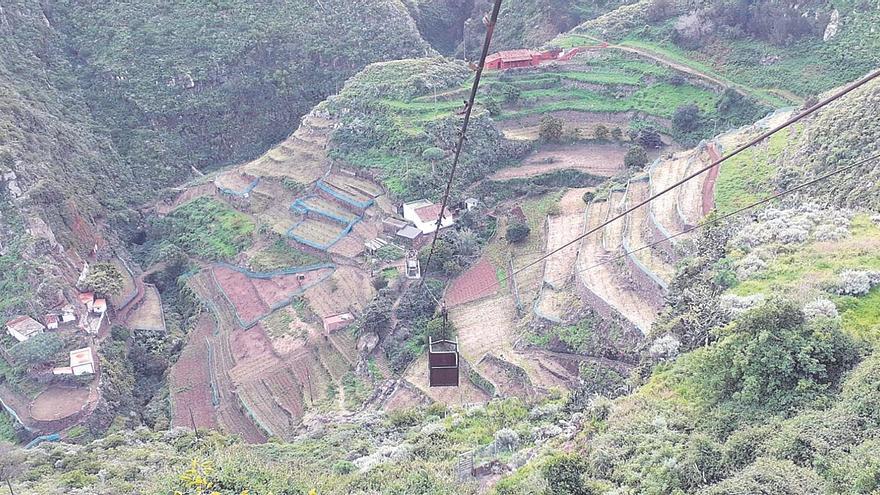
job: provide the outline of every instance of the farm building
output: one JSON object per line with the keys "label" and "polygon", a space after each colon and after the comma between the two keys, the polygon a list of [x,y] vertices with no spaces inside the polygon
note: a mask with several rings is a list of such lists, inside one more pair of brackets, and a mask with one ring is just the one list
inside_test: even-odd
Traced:
{"label": "farm building", "polygon": [[556,59],[560,53],[559,49],[543,51],[536,51],[525,49],[517,49],[497,52],[488,56],[485,63],[485,68],[490,69],[502,70],[506,69],[537,66],[543,61]]}
{"label": "farm building", "polygon": [[85,305],[88,311],[92,311],[93,306],[95,301],[94,293],[90,292],[86,292],[78,294],[78,299],[81,304]]}
{"label": "farm building", "polygon": [[406,225],[405,227],[397,231],[396,235],[399,241],[408,246],[414,246],[422,233],[419,229],[412,225]]}
{"label": "farm building", "polygon": [[383,230],[387,233],[395,233],[400,230],[406,227],[408,223],[403,220],[393,217],[389,217],[382,220]]}
{"label": "farm building", "polygon": [[97,314],[104,314],[107,309],[107,303],[106,299],[102,298],[97,298],[94,302],[92,306],[92,311]]}
{"label": "farm building", "polygon": [[61,311],[62,313],[61,318],[63,323],[67,323],[76,320],[75,308],[71,304],[66,304]]}
{"label": "farm building", "polygon": [[[403,204],[403,212],[404,218],[412,222],[421,233],[426,234],[434,232],[437,228],[437,223],[442,207],[427,200],[424,199],[412,202]],[[454,220],[447,210],[444,214],[441,224],[441,228],[448,227],[454,224]]]}
{"label": "farm building", "polygon": [[51,330],[57,329],[59,325],[59,316],[56,314],[47,314],[44,319],[46,327]]}
{"label": "farm building", "polygon": [[44,325],[30,317],[22,315],[14,318],[6,323],[7,332],[20,342],[24,342],[36,334],[42,333],[45,329]]}
{"label": "farm building", "polygon": [[70,352],[70,365],[65,367],[57,367],[53,369],[53,374],[58,375],[69,375],[71,374],[76,376],[94,373],[94,359],[92,351],[90,347],[78,349]]}
{"label": "farm building", "polygon": [[350,325],[356,318],[350,313],[340,313],[342,314],[331,315],[323,318],[322,320],[324,329],[327,334],[344,328]]}

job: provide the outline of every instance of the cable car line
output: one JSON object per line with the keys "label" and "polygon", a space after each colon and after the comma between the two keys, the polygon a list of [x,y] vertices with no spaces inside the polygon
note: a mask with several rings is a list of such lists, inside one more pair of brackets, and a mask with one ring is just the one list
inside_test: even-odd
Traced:
{"label": "cable car line", "polygon": [[493,9],[487,20],[484,16],[484,21],[487,30],[474,80],[469,98],[465,103],[463,124],[460,132],[448,181],[446,185],[440,212],[437,221],[429,252],[427,257],[421,284],[425,285],[425,279],[433,256],[436,243],[447,207],[455,175],[466,136],[466,132],[469,124],[483,70],[498,17],[502,0],[495,0]]}
{"label": "cable car line", "polygon": [[840,173],[848,171],[858,167],[873,160],[880,159],[880,153],[859,161],[851,165],[836,169],[833,171],[783,191],[778,192],[765,198],[720,216],[711,219],[701,224],[686,229],[681,232],[677,233],[629,251],[625,251],[621,254],[611,258],[579,270],[575,270],[575,273],[581,273],[615,261],[629,255],[655,246],[664,242],[705,227],[719,223],[724,220],[733,217],[753,208],[777,199],[782,196],[795,192],[815,184]]}
{"label": "cable car line", "polygon": [[602,229],[606,226],[678,187],[729,159],[754,146],[769,137],[801,120],[858,88],[880,76],[880,69],[853,83],[830,97],[815,104],[803,112],[772,129],[767,131],[745,144],[740,146],[729,154],[701,169],[680,180],[674,184],[631,207],[583,234],[514,271],[510,276],[514,276],[594,233]]}
{"label": "cable car line", "polygon": [[[773,194],[762,199],[720,216],[708,220],[698,225],[686,229],[680,232],[628,251],[594,264],[582,269],[574,270],[575,274],[585,272],[616,261],[629,255],[633,254],[694,231],[719,223],[724,220],[737,216],[753,208],[816,184],[838,174],[852,170],[873,160],[880,160],[880,152],[870,157],[858,161],[850,165],[842,167],[790,188]],[[478,288],[483,289],[510,279],[510,276],[505,275],[489,285]],[[431,320],[440,319],[440,315]]]}

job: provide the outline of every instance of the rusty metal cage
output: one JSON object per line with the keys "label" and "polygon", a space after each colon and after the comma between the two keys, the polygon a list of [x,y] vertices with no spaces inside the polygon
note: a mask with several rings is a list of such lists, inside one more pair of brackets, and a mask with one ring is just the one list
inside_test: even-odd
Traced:
{"label": "rusty metal cage", "polygon": [[459,362],[458,345],[457,341],[447,340],[443,339],[439,340],[434,340],[429,336],[428,362],[429,370],[429,387],[455,387],[459,386]]}

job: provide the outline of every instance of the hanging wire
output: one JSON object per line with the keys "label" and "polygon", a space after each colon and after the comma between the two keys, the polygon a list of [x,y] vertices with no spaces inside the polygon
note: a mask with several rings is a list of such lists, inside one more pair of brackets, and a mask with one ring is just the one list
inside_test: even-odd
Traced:
{"label": "hanging wire", "polygon": [[454,154],[454,158],[445,190],[436,226],[423,272],[422,286],[429,269],[444,216],[447,209],[449,198],[465,140],[467,131],[485,63],[501,6],[502,0],[495,0],[492,12],[488,18],[484,18],[487,29],[485,38],[470,95],[464,110],[464,119]]}

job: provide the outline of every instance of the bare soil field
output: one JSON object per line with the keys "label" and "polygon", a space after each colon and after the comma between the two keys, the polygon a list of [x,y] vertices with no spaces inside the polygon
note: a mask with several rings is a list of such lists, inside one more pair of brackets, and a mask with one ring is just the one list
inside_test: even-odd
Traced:
{"label": "bare soil field", "polygon": [[250,193],[256,185],[257,177],[240,171],[241,170],[233,169],[219,174],[214,180],[214,184],[220,189],[227,190],[237,194],[243,194]]}
{"label": "bare soil field", "polygon": [[354,224],[350,233],[332,246],[326,251],[332,254],[336,254],[350,258],[353,258],[361,254],[365,249],[365,243],[378,237],[382,232],[381,222],[376,219],[365,218]]}
{"label": "bare soil field", "polygon": [[346,226],[338,222],[326,218],[316,214],[311,214],[293,227],[289,234],[305,240],[310,243],[325,249],[340,238]]}
{"label": "bare soil field", "polygon": [[72,387],[50,386],[36,397],[30,405],[29,409],[29,413],[32,418],[39,421],[52,421],[66,418],[78,413],[88,404],[89,398],[89,387]]}
{"label": "bare soil field", "polygon": [[[658,251],[653,248],[639,249],[652,243],[652,239],[649,235],[648,216],[648,204],[633,211],[626,216],[625,238],[631,251],[638,250],[634,255],[648,270],[667,283],[671,280],[675,272],[674,267],[663,260]],[[646,180],[630,181],[627,193],[627,201],[629,206],[637,204],[647,199],[650,195],[649,184]]]}
{"label": "bare soil field", "polygon": [[[621,247],[626,220],[625,217],[613,221],[607,225],[599,232],[592,234],[601,239],[602,248],[610,254],[617,254]],[[601,220],[602,222],[610,220],[626,210],[626,191],[612,191],[607,201],[608,205],[600,207],[605,209],[605,216]]]}
{"label": "bare soil field", "polygon": [[495,268],[488,258],[484,257],[450,283],[445,294],[445,300],[450,308],[477,300],[497,293],[500,288]]}
{"label": "bare soil field", "polygon": [[[574,240],[583,233],[584,217],[582,213],[569,213],[548,217],[547,249],[548,253],[560,248]],[[577,256],[578,244],[574,243],[553,254],[547,258],[545,263],[544,282],[556,288],[562,287],[571,277]]]}
{"label": "bare soil field", "polygon": [[300,273],[279,275],[268,279],[252,277],[226,266],[217,265],[211,268],[216,282],[232,303],[239,318],[246,324],[253,322],[269,314],[272,309],[287,302],[293,296],[302,292],[309,287],[329,277],[333,270],[332,268],[322,268]]}
{"label": "bare soil field", "polygon": [[155,286],[151,285],[145,284],[144,289],[144,296],[138,307],[132,312],[128,318],[128,326],[133,329],[138,329],[164,331],[165,325],[160,295]]}
{"label": "bare soil field", "polygon": [[191,426],[190,409],[197,428],[213,428],[217,426],[213,401],[213,396],[206,339],[212,332],[214,327],[214,319],[204,313],[199,319],[195,327],[187,337],[187,342],[177,361],[171,369],[169,387],[172,406],[172,425],[176,427]]}
{"label": "bare soil field", "polygon": [[[650,194],[656,194],[668,188],[676,182],[686,177],[689,163],[694,156],[693,150],[674,154],[671,158],[665,159],[650,170],[651,184]],[[680,200],[681,186],[659,197],[649,204],[655,220],[671,235],[679,233],[684,230],[677,212],[677,205]]]}
{"label": "bare soil field", "polygon": [[491,353],[499,356],[512,351],[515,338],[513,334],[513,328],[516,315],[514,303],[511,297],[506,295],[501,295],[491,298],[487,298],[449,310],[449,317],[457,330],[460,347],[460,352],[469,362],[478,363],[486,353]]}
{"label": "bare soil field", "polygon": [[[624,317],[644,332],[648,331],[656,316],[656,312],[652,306],[622,280],[614,267],[615,263],[596,265],[609,259],[610,253],[603,248],[603,238],[606,245],[616,246],[620,244],[620,239],[610,239],[606,230],[602,238],[591,235],[583,239],[576,266],[577,272],[580,282]],[[592,202],[587,212],[586,227],[588,231],[599,226],[607,218],[610,206],[609,201]],[[615,233],[622,235],[622,229],[615,229]]]}
{"label": "bare soil field", "polygon": [[[681,186],[678,203],[681,214],[686,225],[694,226],[699,224],[703,217],[703,193],[704,183],[708,177],[708,172],[704,172],[685,183]],[[694,159],[689,162],[688,169],[685,175],[689,175],[705,167],[711,163],[711,158],[709,154],[706,150],[701,150]]]}
{"label": "bare soil field", "polygon": [[375,290],[372,285],[368,274],[357,268],[340,264],[330,277],[311,287],[305,291],[305,296],[314,312],[319,316],[324,317],[352,310],[362,310],[375,295]]}
{"label": "bare soil field", "polygon": [[593,175],[611,177],[623,168],[623,159],[627,149],[623,145],[610,144],[576,143],[569,145],[555,145],[543,146],[523,160],[519,165],[499,170],[489,176],[491,180],[506,180],[531,177],[559,170],[574,169]]}

